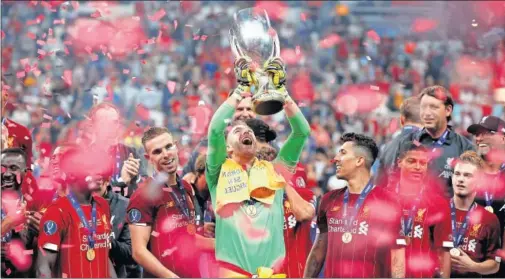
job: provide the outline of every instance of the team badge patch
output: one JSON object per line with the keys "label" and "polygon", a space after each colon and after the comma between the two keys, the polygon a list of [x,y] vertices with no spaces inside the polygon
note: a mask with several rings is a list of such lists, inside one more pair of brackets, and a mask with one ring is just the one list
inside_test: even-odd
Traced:
{"label": "team badge patch", "polygon": [[131,209],[128,214],[128,219],[129,217],[130,222],[135,223],[139,221],[140,221],[141,217],[141,212],[137,209]]}
{"label": "team badge patch", "polygon": [[48,235],[53,235],[57,230],[57,226],[55,222],[50,220],[49,220],[44,223],[44,232]]}
{"label": "team badge patch", "polygon": [[297,186],[301,188],[305,188],[306,185],[304,179],[301,177],[297,177],[296,182]]}

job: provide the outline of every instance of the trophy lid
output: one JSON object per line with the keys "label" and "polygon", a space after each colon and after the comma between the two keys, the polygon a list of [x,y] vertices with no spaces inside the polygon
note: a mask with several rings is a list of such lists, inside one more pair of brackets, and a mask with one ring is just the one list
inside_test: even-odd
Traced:
{"label": "trophy lid", "polygon": [[234,18],[232,26],[230,30],[230,43],[233,51],[236,57],[247,56],[257,63],[262,66],[268,59],[280,56],[280,51],[279,42],[277,34],[271,26],[267,12],[263,9],[247,8],[239,11],[234,14]]}

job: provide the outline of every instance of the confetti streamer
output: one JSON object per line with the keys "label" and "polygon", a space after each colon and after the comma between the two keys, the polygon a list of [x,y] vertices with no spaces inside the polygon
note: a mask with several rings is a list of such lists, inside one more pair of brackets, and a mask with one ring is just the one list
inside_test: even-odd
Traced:
{"label": "confetti streamer", "polygon": [[149,20],[156,22],[163,18],[166,14],[165,10],[163,9],[161,9],[157,11],[154,15],[150,16],[148,16]]}
{"label": "confetti streamer", "polygon": [[170,93],[173,94],[175,93],[176,82],[172,81],[168,81],[167,83],[167,87]]}
{"label": "confetti streamer", "polygon": [[25,76],[25,72],[23,71],[19,71],[21,72],[17,72],[16,76],[18,77],[16,78],[24,78]]}

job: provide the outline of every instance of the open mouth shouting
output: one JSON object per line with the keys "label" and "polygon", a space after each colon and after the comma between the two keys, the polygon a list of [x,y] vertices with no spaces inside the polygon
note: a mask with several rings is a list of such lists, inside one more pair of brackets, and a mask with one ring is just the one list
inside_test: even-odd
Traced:
{"label": "open mouth shouting", "polygon": [[3,189],[7,189],[14,188],[16,184],[15,177],[16,176],[10,175],[6,176],[2,176],[1,188]]}
{"label": "open mouth shouting", "polygon": [[253,136],[248,133],[244,133],[240,138],[239,140],[241,144],[248,146],[252,146],[253,144]]}

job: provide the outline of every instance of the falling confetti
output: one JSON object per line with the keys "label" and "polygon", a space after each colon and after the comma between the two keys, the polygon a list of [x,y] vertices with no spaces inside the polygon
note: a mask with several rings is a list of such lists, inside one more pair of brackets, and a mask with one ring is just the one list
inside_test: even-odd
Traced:
{"label": "falling confetti", "polygon": [[168,81],[167,83],[167,87],[170,93],[173,94],[175,93],[176,82],[172,81]]}
{"label": "falling confetti", "polygon": [[149,20],[154,21],[154,22],[158,21],[163,18],[166,14],[165,10],[163,9],[158,10],[154,15],[151,16],[148,16]]}
{"label": "falling confetti", "polygon": [[176,20],[174,20],[174,30],[176,30],[178,25],[178,21]]}
{"label": "falling confetti", "polygon": [[471,23],[472,27],[478,27],[478,24],[474,18],[472,21],[472,25]]}
{"label": "falling confetti", "polygon": [[154,237],[158,237],[159,235],[159,233],[155,231],[152,231],[151,235]]}

